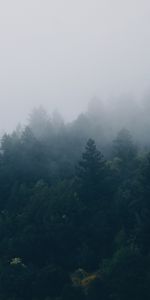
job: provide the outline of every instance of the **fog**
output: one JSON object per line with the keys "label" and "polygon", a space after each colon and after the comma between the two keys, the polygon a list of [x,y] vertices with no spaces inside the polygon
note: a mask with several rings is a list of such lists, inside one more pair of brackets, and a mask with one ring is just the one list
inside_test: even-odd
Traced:
{"label": "fog", "polygon": [[[18,122],[25,123],[32,108],[42,104],[50,113],[57,108],[67,121],[74,120],[81,111],[86,111],[89,101],[95,96],[102,100],[109,113],[113,110],[114,103],[118,103],[118,110],[122,102],[126,111],[126,117],[130,111],[130,98],[137,102],[148,98],[150,71],[150,4],[148,0],[128,0],[124,1],[116,0],[42,0],[28,0],[24,1],[16,0],[8,0],[0,2],[0,37],[1,41],[0,56],[0,130],[13,130]],[[138,107],[138,116],[140,115]]]}

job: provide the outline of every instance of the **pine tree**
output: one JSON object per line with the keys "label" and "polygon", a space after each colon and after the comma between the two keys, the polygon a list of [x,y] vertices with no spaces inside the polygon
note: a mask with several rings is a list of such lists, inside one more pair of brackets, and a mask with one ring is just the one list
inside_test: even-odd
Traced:
{"label": "pine tree", "polygon": [[117,157],[121,159],[125,163],[129,163],[136,157],[137,153],[137,148],[135,144],[133,142],[132,137],[130,133],[127,129],[122,129],[118,134],[116,139],[114,141],[114,153],[115,157]]}
{"label": "pine tree", "polygon": [[103,196],[103,188],[105,170],[106,170],[105,166],[105,162],[103,156],[99,150],[96,147],[94,140],[90,139],[89,139],[86,146],[85,151],[82,155],[82,158],[77,168],[77,178],[78,190],[78,194],[81,200],[87,203],[90,202],[95,202]]}

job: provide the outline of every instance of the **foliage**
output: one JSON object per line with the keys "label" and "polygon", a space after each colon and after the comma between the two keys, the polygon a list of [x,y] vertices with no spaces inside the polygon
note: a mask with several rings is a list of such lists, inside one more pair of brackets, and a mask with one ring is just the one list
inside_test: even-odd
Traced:
{"label": "foliage", "polygon": [[[138,300],[149,299],[150,295],[150,185],[150,154],[136,147],[129,132],[125,129],[119,132],[112,146],[108,145],[104,152],[105,158],[99,149],[101,135],[97,143],[93,140],[94,128],[88,116],[81,115],[74,123],[66,126],[58,112],[51,119],[41,107],[30,115],[29,125],[23,130],[17,130],[10,135],[6,134],[2,137],[0,156],[0,300],[21,300],[25,299],[34,300],[77,300],[120,300],[133,299]],[[102,141],[102,151],[104,143],[104,135]],[[87,138],[90,132],[91,138]],[[85,139],[87,142],[84,149]]]}

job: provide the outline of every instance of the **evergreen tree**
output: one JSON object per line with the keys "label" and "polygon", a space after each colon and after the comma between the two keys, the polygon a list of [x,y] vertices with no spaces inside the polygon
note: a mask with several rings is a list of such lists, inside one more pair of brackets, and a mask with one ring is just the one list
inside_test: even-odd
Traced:
{"label": "evergreen tree", "polygon": [[78,167],[77,168],[77,176],[78,190],[79,198],[86,203],[93,202],[97,202],[102,196],[103,198],[104,188],[104,183],[106,167],[105,166],[105,162],[103,156],[99,150],[96,147],[94,140],[90,139],[89,139],[86,146],[85,151],[82,155],[82,159],[79,163]]}
{"label": "evergreen tree", "polygon": [[122,129],[118,134],[116,139],[114,141],[114,155],[119,158],[126,163],[132,160],[136,157],[137,151],[137,149],[135,145],[132,140],[132,137],[130,133],[127,129]]}

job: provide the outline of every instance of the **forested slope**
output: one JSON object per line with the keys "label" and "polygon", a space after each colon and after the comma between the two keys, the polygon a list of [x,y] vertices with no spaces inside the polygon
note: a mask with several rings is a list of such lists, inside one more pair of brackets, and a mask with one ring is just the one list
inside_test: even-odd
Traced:
{"label": "forested slope", "polygon": [[[18,129],[11,134],[6,134],[2,137],[0,159],[0,300],[20,300],[24,299],[41,300],[85,300],[131,300],[145,300],[150,298],[150,152],[142,147],[136,146],[129,131],[125,129],[121,130],[113,141],[106,141],[100,127],[95,130],[90,124],[86,116],[82,116],[73,124],[66,126],[58,114],[52,124],[42,110],[32,116],[28,126],[22,130]],[[92,139],[97,136],[97,143]]]}

